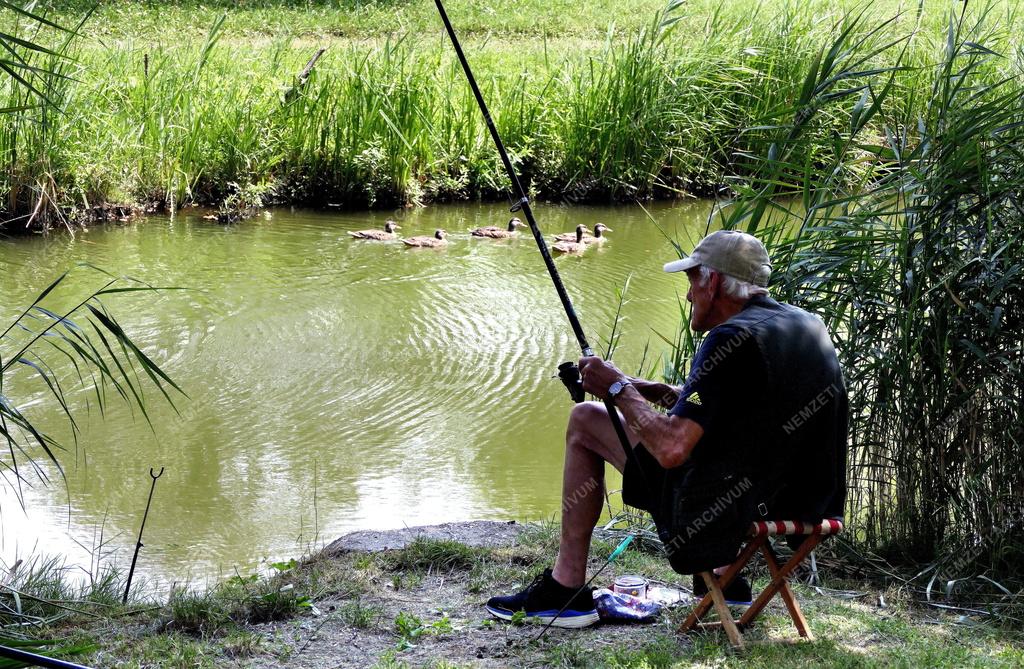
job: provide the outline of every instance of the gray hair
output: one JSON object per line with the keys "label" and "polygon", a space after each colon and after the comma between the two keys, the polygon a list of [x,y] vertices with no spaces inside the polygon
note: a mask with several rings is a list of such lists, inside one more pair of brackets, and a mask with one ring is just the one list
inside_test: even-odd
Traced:
{"label": "gray hair", "polygon": [[769,292],[767,288],[761,287],[749,282],[745,282],[730,275],[725,274],[712,269],[704,265],[699,265],[700,278],[699,285],[705,285],[710,277],[712,271],[716,271],[722,278],[722,288],[724,293],[731,298],[738,300],[745,301],[755,296],[761,295],[768,296]]}

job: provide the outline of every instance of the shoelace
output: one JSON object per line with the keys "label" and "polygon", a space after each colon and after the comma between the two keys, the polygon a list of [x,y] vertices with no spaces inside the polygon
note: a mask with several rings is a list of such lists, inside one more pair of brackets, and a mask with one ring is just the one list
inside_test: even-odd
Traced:
{"label": "shoelace", "polygon": [[526,588],[524,592],[525,596],[531,595],[534,590],[543,584],[544,580],[545,572],[540,572],[542,573],[537,574],[533,580]]}

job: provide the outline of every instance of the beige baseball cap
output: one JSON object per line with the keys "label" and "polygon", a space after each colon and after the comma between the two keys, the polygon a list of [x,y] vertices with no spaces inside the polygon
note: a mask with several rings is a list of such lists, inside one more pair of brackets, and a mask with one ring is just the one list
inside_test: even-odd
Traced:
{"label": "beige baseball cap", "polygon": [[716,271],[762,287],[767,286],[771,271],[771,264],[765,247],[760,240],[749,234],[734,230],[719,230],[705,237],[688,257],[664,264],[664,272],[680,272],[702,265]]}

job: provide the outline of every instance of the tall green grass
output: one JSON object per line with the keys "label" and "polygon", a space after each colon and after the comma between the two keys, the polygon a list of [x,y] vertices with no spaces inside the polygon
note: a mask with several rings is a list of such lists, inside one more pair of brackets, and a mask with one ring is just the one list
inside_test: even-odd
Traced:
{"label": "tall green grass", "polygon": [[15,216],[7,223],[20,223],[25,227],[46,228],[57,222],[70,227],[62,212],[70,198],[67,189],[75,180],[61,143],[68,118],[62,111],[78,103],[74,78],[79,68],[74,60],[76,41],[82,22],[74,29],[66,28],[35,13],[31,4],[23,8],[3,8],[12,22],[0,39],[4,55],[0,60],[0,162],[0,193],[3,209]]}
{"label": "tall green grass", "polygon": [[[385,207],[439,200],[504,197],[506,180],[450,48],[419,2],[392,8],[394,33],[383,31],[384,21],[366,39],[293,36],[281,3],[267,3],[267,11],[284,12],[271,39],[248,34],[253,13],[237,12],[211,17],[194,7],[191,15],[210,20],[199,31],[194,19],[174,35],[143,41],[122,25],[108,25],[115,10],[105,5],[88,26],[94,36],[78,44],[73,78],[59,79],[64,112],[43,126],[27,115],[0,120],[7,156],[18,156],[5,175],[13,192],[25,181],[65,210],[109,201],[142,203],[170,209],[190,203],[217,204],[238,190],[253,189],[277,201],[318,206]],[[602,21],[623,20],[629,29],[609,29],[602,40],[594,30],[547,35],[539,25],[523,36],[468,37],[468,54],[512,155],[536,197],[558,201],[609,201],[715,193],[752,167],[742,157],[759,139],[746,129],[798,97],[807,60],[832,40],[842,10],[821,0],[782,0],[765,4],[746,1],[723,6],[708,2],[670,3],[653,15],[644,3],[627,3]],[[913,6],[873,36],[877,45],[912,35],[885,110],[905,114],[923,112],[930,70],[943,37],[942,10],[930,7],[918,13]],[[1018,15],[1000,16],[1007,28],[985,40],[994,49],[1012,53],[1019,48]],[[861,38],[896,6],[888,1],[871,7],[850,38]],[[307,82],[290,95],[297,74],[320,43],[328,48]],[[7,199],[5,219],[28,216],[35,201],[16,197]],[[458,2],[451,13],[457,27],[483,20]],[[156,20],[156,10],[125,2],[122,8],[138,21]],[[829,137],[843,125],[838,117],[807,130],[818,139]],[[897,56],[891,49],[879,51],[862,68],[888,67]],[[983,75],[995,81],[1007,69],[1007,65],[986,67]],[[629,13],[644,5],[643,21]],[[821,142],[800,145],[814,151]]]}

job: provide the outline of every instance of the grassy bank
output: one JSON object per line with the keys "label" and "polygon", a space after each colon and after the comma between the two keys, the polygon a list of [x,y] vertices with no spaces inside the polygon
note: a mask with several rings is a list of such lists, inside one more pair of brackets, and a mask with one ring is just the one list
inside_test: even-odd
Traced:
{"label": "grassy bank", "polygon": [[[504,197],[505,176],[430,3],[281,2],[103,3],[69,50],[78,61],[60,61],[67,78],[33,74],[65,111],[61,115],[30,108],[0,118],[0,147],[8,219],[33,213],[32,226],[55,222],[59,208],[87,209],[106,202],[130,202],[170,208],[186,204],[289,202],[318,206],[387,207],[441,200]],[[743,131],[798,96],[805,64],[843,28],[844,4],[812,0],[720,4],[701,0],[660,15],[661,2],[633,1],[580,6],[570,3],[450,3],[449,14],[466,39],[471,60],[515,162],[538,197],[575,202],[708,194],[742,169],[734,159],[750,145]],[[891,106],[904,112],[920,104],[926,80],[918,69],[938,60],[944,43],[948,4],[926,2],[921,15],[913,5],[871,37],[869,46],[905,39],[904,65]],[[987,47],[1011,54],[1018,47],[1021,22],[1016,2],[1003,2],[976,31]],[[873,4],[856,31],[865,35],[899,12],[902,4],[886,1]],[[50,1],[62,23],[75,23],[85,3]],[[892,63],[901,45],[867,58],[864,69]],[[320,47],[328,48],[304,85],[296,77]],[[1019,61],[1009,58],[986,74],[993,78],[1020,71]],[[831,123],[823,121],[815,132],[827,137]]]}
{"label": "grassy bank", "polygon": [[[741,655],[733,652],[724,636],[716,633],[680,636],[674,632],[688,608],[671,609],[661,621],[650,625],[610,625],[579,631],[552,630],[541,642],[533,640],[539,630],[532,624],[507,625],[490,620],[481,604],[492,594],[519,587],[553,560],[557,547],[557,527],[529,525],[514,545],[480,549],[452,541],[418,540],[403,549],[376,553],[320,554],[302,561],[274,564],[269,576],[238,575],[205,591],[177,588],[168,601],[140,601],[126,608],[116,603],[116,587],[104,580],[85,592],[68,592],[52,569],[33,580],[46,600],[59,598],[78,615],[34,600],[32,613],[47,621],[41,631],[95,647],[80,659],[96,667],[329,666],[425,667],[667,667],[699,665],[772,667],[849,666],[1010,667],[1024,662],[1024,646],[1019,634],[974,620],[946,615],[939,609],[916,609],[901,589],[844,579],[823,559],[820,588],[798,586],[797,591],[817,641],[792,645],[779,642],[795,636],[782,605],[771,607],[748,638],[777,642],[753,646]],[[659,556],[630,548],[601,580],[610,581],[616,574],[635,573],[672,583],[679,579]],[[595,569],[616,542],[598,541],[592,554]],[[754,580],[763,586],[767,574],[758,567]],[[20,580],[15,586],[25,592],[30,585]]]}

